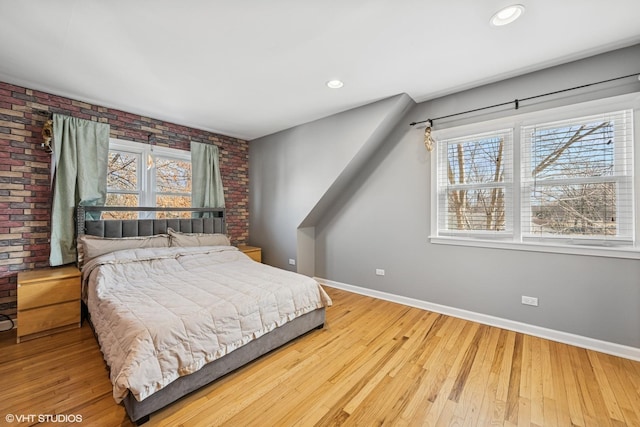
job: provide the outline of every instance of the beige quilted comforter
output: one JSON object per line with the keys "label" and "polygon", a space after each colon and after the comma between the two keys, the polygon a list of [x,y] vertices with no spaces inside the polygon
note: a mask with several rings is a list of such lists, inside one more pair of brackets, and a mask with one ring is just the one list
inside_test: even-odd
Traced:
{"label": "beige quilted comforter", "polygon": [[83,267],[86,301],[105,360],[109,366],[114,398],[119,403],[130,391],[139,402],[181,376],[195,372],[207,363],[223,356],[252,340],[303,314],[331,304],[331,300],[318,283],[309,277],[257,263],[232,246],[215,247],[134,249],[118,251],[95,258]]}

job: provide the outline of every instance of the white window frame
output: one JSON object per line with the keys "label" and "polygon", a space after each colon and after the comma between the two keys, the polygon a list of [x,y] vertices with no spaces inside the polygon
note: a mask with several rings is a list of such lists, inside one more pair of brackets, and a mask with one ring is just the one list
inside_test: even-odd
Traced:
{"label": "white window frame", "polygon": [[[191,162],[191,155],[190,151],[181,150],[165,147],[157,146],[130,141],[122,140],[114,138],[110,138],[109,145],[109,150],[129,153],[137,155],[140,159],[140,163],[137,168],[139,193],[138,194],[139,206],[144,207],[152,207],[156,206],[156,180],[155,167],[147,168],[147,159],[152,158],[154,163],[158,157],[167,159]],[[152,212],[140,212],[140,217],[148,217],[152,215]],[[160,193],[163,194],[173,194],[171,193]],[[108,192],[109,193],[119,193],[117,192]]]}
{"label": "white window frame", "polygon": [[[484,236],[475,237],[467,234],[446,234],[438,232],[438,151],[438,143],[431,155],[431,233],[429,237],[430,243],[476,247],[556,253],[621,258],[640,259],[640,220],[637,215],[640,210],[640,148],[640,93],[635,93],[534,112],[514,115],[510,117],[433,131],[432,135],[436,141],[455,138],[509,128],[513,129],[513,174],[514,178],[513,205],[514,212],[513,223],[513,237],[509,239],[488,238]],[[634,145],[632,149],[633,163],[633,242],[627,246],[608,246],[606,242],[601,244],[591,241],[579,242],[568,239],[552,240],[524,238],[521,227],[522,199],[521,146],[521,127],[530,125],[611,112],[626,109],[633,109],[633,131]]]}
{"label": "white window frame", "polygon": [[[448,212],[449,190],[478,190],[486,188],[500,188],[504,189],[505,209],[505,229],[501,231],[481,230],[451,230],[446,228],[448,218],[440,216],[437,230],[439,235],[477,238],[502,239],[513,239],[513,209],[506,209],[513,206],[514,181],[512,164],[513,160],[513,129],[495,129],[494,131],[478,133],[457,138],[448,138],[444,140],[437,141],[438,148],[437,153],[439,157],[438,162],[449,164],[448,150],[444,146],[454,145],[501,135],[504,139],[503,158],[508,160],[503,164],[504,172],[504,181],[498,182],[451,184],[447,182],[441,182],[437,179],[438,206],[442,214]],[[443,171],[438,171],[439,179],[444,177]]]}

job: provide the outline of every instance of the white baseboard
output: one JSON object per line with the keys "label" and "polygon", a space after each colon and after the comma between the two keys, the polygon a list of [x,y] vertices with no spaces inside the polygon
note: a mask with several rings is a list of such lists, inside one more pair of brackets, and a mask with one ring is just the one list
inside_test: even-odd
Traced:
{"label": "white baseboard", "polygon": [[640,348],[632,347],[573,334],[483,314],[420,300],[338,282],[316,277],[317,281],[327,286],[367,296],[422,309],[459,318],[534,336],[583,348],[633,360],[640,361]]}

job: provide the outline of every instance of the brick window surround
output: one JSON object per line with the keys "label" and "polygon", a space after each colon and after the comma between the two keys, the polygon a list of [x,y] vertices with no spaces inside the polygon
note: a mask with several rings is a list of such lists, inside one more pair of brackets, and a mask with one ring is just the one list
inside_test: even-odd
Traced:
{"label": "brick window surround", "polygon": [[51,157],[42,147],[42,127],[47,118],[47,114],[56,113],[110,124],[110,137],[148,144],[150,133],[154,144],[188,151],[191,141],[214,144],[219,147],[220,165],[226,202],[228,231],[234,244],[243,243],[247,241],[249,216],[248,207],[249,186],[248,177],[248,141],[209,132],[67,98],[0,82],[0,313],[16,317],[16,276],[19,271],[47,267],[49,254],[50,216],[52,196],[50,188],[50,171]]}

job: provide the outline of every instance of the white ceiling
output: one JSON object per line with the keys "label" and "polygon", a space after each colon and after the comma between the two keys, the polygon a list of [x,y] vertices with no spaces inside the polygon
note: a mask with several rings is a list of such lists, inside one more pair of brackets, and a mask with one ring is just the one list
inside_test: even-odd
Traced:
{"label": "white ceiling", "polygon": [[[516,0],[527,7],[524,16],[509,27],[495,28],[488,25],[492,13],[513,2],[504,0],[37,0],[0,0],[0,80],[113,108],[249,140],[403,92],[418,102],[538,69],[640,42],[640,0]],[[324,84],[335,77],[344,81],[344,88],[331,91]]]}

